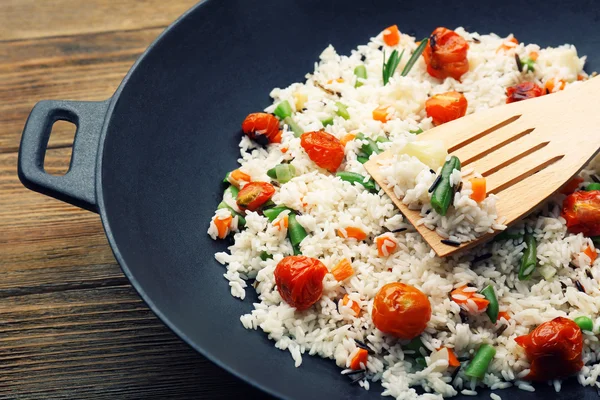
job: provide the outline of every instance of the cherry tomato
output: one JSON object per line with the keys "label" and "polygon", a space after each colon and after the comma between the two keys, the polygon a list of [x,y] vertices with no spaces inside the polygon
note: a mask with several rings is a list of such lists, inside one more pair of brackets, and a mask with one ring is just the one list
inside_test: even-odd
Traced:
{"label": "cherry tomato", "polygon": [[323,289],[323,279],[327,272],[327,269],[322,262],[316,259],[304,256],[289,256],[282,259],[277,265],[274,272],[275,279],[279,293],[286,303],[300,311],[307,309],[317,302],[321,297]]}
{"label": "cherry tomato", "polygon": [[567,195],[569,195],[578,190],[580,186],[584,181],[584,179],[580,177],[574,177],[568,182],[560,189],[560,193]]}
{"label": "cherry tomato", "polygon": [[428,44],[424,50],[423,55],[427,68],[427,72],[432,76],[436,78],[443,79],[449,77],[459,80],[463,74],[469,70],[469,65],[467,57],[467,53],[469,46],[465,39],[453,31],[443,27],[438,27],[433,31],[428,40]]}
{"label": "cherry tomato", "polygon": [[530,372],[525,378],[530,380],[543,381],[566,377],[577,372],[583,367],[582,354],[583,340],[581,330],[575,322],[566,318],[558,317],[540,325],[529,334],[514,339],[524,349],[531,364]]}
{"label": "cherry tomato", "polygon": [[384,285],[375,296],[372,311],[372,319],[375,326],[384,333],[390,334],[402,339],[411,339],[419,335],[424,331],[431,316],[431,305],[426,295],[416,288],[402,283],[395,282]]}
{"label": "cherry tomato", "polygon": [[266,113],[252,113],[246,117],[242,124],[242,130],[250,139],[254,140],[263,145],[264,145],[278,141],[279,125],[279,120],[273,115]]}
{"label": "cherry tomato", "polygon": [[544,89],[532,82],[523,82],[506,89],[507,98],[506,103],[510,103],[537,97],[544,95]]}
{"label": "cherry tomato", "polygon": [[468,103],[464,95],[458,92],[453,91],[435,95],[426,101],[425,106],[427,115],[432,118],[435,125],[439,125],[462,117],[466,114]]}
{"label": "cherry tomato", "polygon": [[338,139],[332,135],[322,131],[317,131],[315,132],[307,132],[301,135],[301,144],[311,160],[320,167],[326,169],[332,173],[336,171],[342,163],[344,156],[344,147]]}
{"label": "cherry tomato", "polygon": [[563,202],[562,217],[566,220],[566,224],[569,232],[574,233],[582,233],[586,236],[596,236],[600,235],[600,191],[594,190],[592,191],[580,191],[573,193],[565,198]]}
{"label": "cherry tomato", "polygon": [[250,182],[243,187],[239,192],[236,199],[237,205],[243,210],[255,211],[271,198],[275,192],[274,186],[266,182]]}

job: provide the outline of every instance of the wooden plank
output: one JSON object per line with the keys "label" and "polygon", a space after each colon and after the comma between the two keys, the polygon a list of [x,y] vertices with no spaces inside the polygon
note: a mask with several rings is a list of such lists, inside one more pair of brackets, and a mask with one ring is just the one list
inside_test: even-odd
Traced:
{"label": "wooden plank", "polygon": [[56,0],[50,1],[28,0],[5,0],[0,3],[0,40],[4,41],[55,36],[76,35],[86,33],[144,29],[151,27],[163,27],[168,25],[196,3],[196,0],[179,0],[175,1],[153,0],[120,1],[110,0],[87,0],[84,5],[78,0]]}

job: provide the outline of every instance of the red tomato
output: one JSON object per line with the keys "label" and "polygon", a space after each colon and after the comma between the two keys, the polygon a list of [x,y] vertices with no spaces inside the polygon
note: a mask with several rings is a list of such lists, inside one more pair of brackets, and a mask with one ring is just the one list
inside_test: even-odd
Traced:
{"label": "red tomato", "polygon": [[525,100],[532,98],[537,97],[544,95],[544,90],[533,82],[523,82],[508,88],[507,88],[506,92],[507,96],[506,104],[518,101]]}
{"label": "red tomato", "polygon": [[541,381],[567,377],[577,372],[583,367],[582,354],[583,340],[581,330],[577,324],[568,318],[558,317],[540,325],[528,335],[516,337],[515,341],[524,349],[531,363],[530,372],[525,379]]}
{"label": "red tomato", "polygon": [[[252,113],[246,117],[242,124],[242,130],[249,138],[258,142],[264,145],[270,143],[277,142],[279,130],[279,120],[273,115],[266,113]],[[280,143],[280,136],[279,141]]]}
{"label": "red tomato", "polygon": [[562,216],[566,221],[568,231],[572,233],[582,233],[586,236],[596,236],[600,235],[600,191],[594,190],[592,191],[579,191],[567,196],[563,202]]}
{"label": "red tomato", "polygon": [[466,114],[468,103],[464,95],[458,92],[454,91],[436,95],[435,95],[428,99],[425,104],[425,107],[427,115],[432,118],[435,125],[439,125],[462,117]]}
{"label": "red tomato", "polygon": [[311,160],[320,167],[326,169],[333,174],[338,169],[342,162],[344,157],[344,147],[338,139],[332,135],[322,131],[318,131],[314,132],[307,132],[301,135],[301,144]]}
{"label": "red tomato", "polygon": [[375,296],[372,311],[372,319],[375,326],[384,333],[390,334],[402,339],[412,339],[420,334],[424,331],[431,316],[431,305],[426,295],[416,288],[402,283],[395,282],[384,285]]}
{"label": "red tomato", "polygon": [[286,303],[300,311],[307,309],[317,302],[321,297],[323,289],[323,279],[327,272],[327,268],[319,260],[304,256],[289,256],[282,259],[275,268],[274,275],[278,290],[281,296]]}
{"label": "red tomato", "polygon": [[574,177],[568,182],[560,189],[560,193],[567,195],[571,194],[577,190],[578,190],[580,186],[584,181],[584,179],[580,177]]}
{"label": "red tomato", "polygon": [[469,66],[467,58],[467,53],[469,46],[465,39],[453,31],[443,27],[438,27],[433,31],[428,40],[428,44],[423,53],[428,73],[435,78],[443,79],[449,77],[459,80],[461,76],[469,70]]}
{"label": "red tomato", "polygon": [[239,192],[236,199],[237,205],[243,210],[255,211],[271,198],[275,192],[274,186],[266,182],[250,182],[243,187]]}

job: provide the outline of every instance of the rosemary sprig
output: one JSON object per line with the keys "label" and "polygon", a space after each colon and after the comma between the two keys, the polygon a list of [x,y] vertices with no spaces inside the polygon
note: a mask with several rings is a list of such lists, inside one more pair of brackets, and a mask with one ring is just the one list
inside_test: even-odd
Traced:
{"label": "rosemary sprig", "polygon": [[402,76],[406,76],[410,71],[421,55],[426,47],[428,43],[428,39],[424,38],[420,43],[419,45],[411,56],[400,75]]}
{"label": "rosemary sprig", "polygon": [[390,78],[394,73],[397,68],[404,53],[404,49],[400,54],[397,50],[394,50],[387,61],[387,63],[385,59],[385,50],[383,54],[384,60],[382,72],[384,87],[388,83]]}

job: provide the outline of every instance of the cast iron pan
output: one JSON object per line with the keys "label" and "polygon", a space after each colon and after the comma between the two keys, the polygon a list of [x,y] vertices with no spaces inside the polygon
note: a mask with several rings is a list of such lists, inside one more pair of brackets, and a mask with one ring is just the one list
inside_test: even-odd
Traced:
{"label": "cast iron pan", "polygon": [[[422,38],[438,26],[461,27],[483,33],[514,34],[522,41],[554,46],[565,43],[575,43],[580,54],[588,54],[588,71],[600,68],[600,17],[594,1],[514,0],[497,2],[433,0],[374,1],[366,0],[211,0],[200,3],[171,26],[135,64],[113,97],[103,102],[43,101],[35,105],[24,129],[19,156],[19,177],[26,187],[99,213],[115,256],[136,289],[157,315],[186,342],[229,372],[276,396],[293,399],[379,398],[380,386],[367,391],[349,383],[332,361],[305,356],[301,368],[295,368],[289,353],[277,350],[262,332],[244,330],[238,318],[249,311],[256,296],[250,288],[245,302],[231,298],[223,267],[214,260],[213,254],[226,248],[224,241],[213,242],[206,233],[209,220],[222,195],[221,178],[236,165],[241,122],[248,113],[262,110],[269,102],[269,90],[303,80],[322,50],[331,42],[343,55],[393,23],[403,32]],[[43,158],[53,121],[66,120],[78,125],[70,171],[65,176],[50,176],[43,171]],[[557,395],[544,383],[534,394],[511,389],[500,392],[503,398],[536,399],[549,398],[570,399],[599,397],[593,389],[580,387],[571,379]],[[487,390],[478,397],[489,398]]]}

